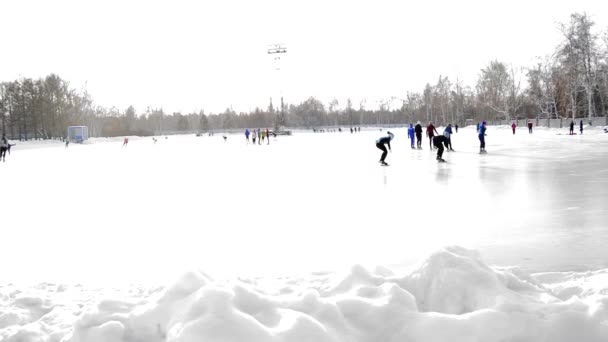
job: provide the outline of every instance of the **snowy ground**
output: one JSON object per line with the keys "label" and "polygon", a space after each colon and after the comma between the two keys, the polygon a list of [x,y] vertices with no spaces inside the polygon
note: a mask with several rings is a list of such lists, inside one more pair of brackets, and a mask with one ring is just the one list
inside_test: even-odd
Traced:
{"label": "snowy ground", "polygon": [[[198,341],[202,340],[223,341],[570,341],[577,335],[583,342],[608,340],[608,212],[605,208],[608,198],[608,134],[587,128],[584,135],[568,136],[566,130],[536,129],[532,136],[520,129],[514,136],[507,127],[489,127],[487,139],[488,155],[479,155],[474,129],[462,129],[452,138],[456,153],[445,153],[446,164],[437,164],[426,140],[423,151],[411,150],[404,129],[397,129],[388,169],[377,165],[379,154],[373,143],[381,132],[303,133],[271,140],[270,146],[247,146],[242,135],[230,135],[226,143],[220,137],[171,136],[154,144],[151,138],[132,139],[125,149],[120,141],[98,139],[93,144],[20,148],[19,143],[1,166],[3,209],[0,213],[2,232],[0,287],[0,341]],[[202,269],[187,274],[172,286],[161,287],[189,269]]]}

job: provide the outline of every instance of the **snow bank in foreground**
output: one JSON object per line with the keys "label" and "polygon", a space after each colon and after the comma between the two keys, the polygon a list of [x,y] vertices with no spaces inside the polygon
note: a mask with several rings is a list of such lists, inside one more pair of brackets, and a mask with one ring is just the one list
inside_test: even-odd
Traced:
{"label": "snow bank in foreground", "polygon": [[187,273],[170,287],[154,289],[137,288],[113,290],[100,290],[44,284],[33,288],[21,289],[8,285],[0,288],[0,341],[12,342],[47,341],[97,342],[140,341],[154,342],[235,341],[259,342],[348,341],[552,341],[608,341],[608,270],[583,273],[556,273],[528,274],[516,268],[493,268],[483,263],[477,252],[458,247],[447,247],[433,254],[417,268],[400,275],[385,266],[372,271],[357,265],[345,274],[322,274],[305,278],[214,280],[200,272]]}

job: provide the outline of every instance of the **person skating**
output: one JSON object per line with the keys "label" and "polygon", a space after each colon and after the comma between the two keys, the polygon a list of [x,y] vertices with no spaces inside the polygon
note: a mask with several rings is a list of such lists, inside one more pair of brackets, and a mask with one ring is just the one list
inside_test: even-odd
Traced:
{"label": "person skating", "polygon": [[570,124],[570,130],[569,134],[572,135],[574,134],[574,121],[572,120]]}
{"label": "person skating", "polygon": [[128,139],[126,136],[123,141],[123,143],[122,147],[124,147],[128,145]]}
{"label": "person skating", "polygon": [[451,136],[453,132],[452,133],[452,128],[451,124],[447,124],[449,125],[444,129],[443,136],[447,139],[446,142],[445,146],[448,151],[454,151],[452,147],[451,140]]}
{"label": "person skating", "polygon": [[435,135],[435,134],[439,135],[439,134],[436,129],[432,122],[429,122],[429,124],[426,129],[426,134],[429,139],[429,146],[432,151],[433,145],[433,138]]}
{"label": "person skating", "polygon": [[250,140],[249,139],[250,135],[250,131],[247,129],[249,128],[247,128],[244,133],[245,135],[247,144],[249,144]]}
{"label": "person skating", "polygon": [[270,133],[268,128],[266,128],[265,133],[266,133],[267,145],[269,145],[270,141]]}
{"label": "person skating", "polygon": [[459,125],[457,124],[455,124],[455,133],[459,133],[458,132]]}
{"label": "person skating", "polygon": [[422,143],[422,127],[420,121],[418,121],[415,127],[415,131],[417,143],[417,147],[418,149],[422,149],[421,145]]}
{"label": "person skating", "polygon": [[516,131],[516,124],[514,121],[511,126],[513,134],[514,135]]}
{"label": "person skating", "polygon": [[528,120],[528,124],[529,134],[532,134],[533,130],[533,128],[532,130],[533,124],[531,120]]}
{"label": "person skating", "polygon": [[443,148],[444,144],[447,149],[448,147],[449,142],[448,144],[449,139],[444,135],[438,135],[440,136],[435,136],[433,139],[433,143],[436,148],[438,149],[437,154],[436,160],[439,162],[445,162],[445,161],[442,157],[444,150],[444,146]]}
{"label": "person skating", "polygon": [[252,134],[252,142],[255,146],[256,142],[256,138],[257,136],[256,129],[253,129]]}
{"label": "person skating", "polygon": [[5,135],[4,134],[0,140],[0,158],[4,163],[5,161],[6,153],[8,150],[10,145],[9,144],[7,139]]}
{"label": "person skating", "polygon": [[485,139],[487,127],[486,125],[486,121],[483,121],[479,128],[478,139],[479,137],[480,143],[480,153],[487,153],[485,149]]}
{"label": "person skating", "polygon": [[415,130],[413,126],[414,125],[410,123],[409,125],[408,132],[408,137],[410,138],[411,144],[411,148],[414,149],[416,148],[414,144],[415,134]]}
{"label": "person skating", "polygon": [[387,157],[388,152],[385,146],[385,143],[388,147],[388,151],[389,149],[392,152],[390,143],[394,136],[390,131],[388,131],[386,136],[384,136],[376,140],[376,147],[381,150],[383,151],[383,152],[379,161],[382,166],[388,166],[388,165],[385,161],[386,155]]}
{"label": "person skating", "polygon": [[582,136],[583,132],[583,120],[580,120],[580,133]]}

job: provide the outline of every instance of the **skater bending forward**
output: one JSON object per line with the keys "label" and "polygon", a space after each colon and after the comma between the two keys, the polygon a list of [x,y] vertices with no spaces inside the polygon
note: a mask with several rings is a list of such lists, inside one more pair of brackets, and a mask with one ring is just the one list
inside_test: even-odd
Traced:
{"label": "skater bending forward", "polygon": [[448,147],[449,140],[447,137],[443,135],[438,135],[440,136],[434,136],[433,139],[433,145],[438,149],[437,154],[437,158],[435,159],[439,162],[445,162],[445,161],[442,157],[444,150],[444,144],[447,149]]}
{"label": "skater bending forward", "polygon": [[388,152],[385,146],[385,144],[388,146],[388,150],[392,150],[391,149],[390,143],[394,136],[390,131],[388,133],[387,131],[387,136],[382,137],[376,140],[376,147],[381,150],[383,151],[379,163],[384,166],[388,166],[388,165],[385,161],[386,155],[387,157]]}

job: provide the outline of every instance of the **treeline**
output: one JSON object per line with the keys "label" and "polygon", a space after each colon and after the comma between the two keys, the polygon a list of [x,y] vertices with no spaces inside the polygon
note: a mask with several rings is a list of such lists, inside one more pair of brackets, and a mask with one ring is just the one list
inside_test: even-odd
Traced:
{"label": "treeline", "polygon": [[148,109],[138,114],[132,106],[124,110],[96,106],[86,89],[77,90],[70,87],[68,82],[53,74],[38,80],[26,78],[0,84],[0,126],[2,133],[13,139],[63,139],[69,125],[87,125],[91,136],[151,135],[173,132],[200,132],[261,127],[292,127],[309,128],[323,126],[395,125],[418,121],[433,121],[439,124],[451,122],[463,124],[467,120],[533,118],[585,117],[604,116],[608,113],[608,30],[596,35],[593,30],[594,22],[585,14],[571,14],[570,22],[558,25],[564,39],[550,56],[539,58],[538,63],[524,68],[518,68],[500,61],[492,61],[481,70],[474,88],[441,75],[433,84],[427,83],[421,92],[408,92],[402,97],[390,97],[369,105],[364,98],[354,104],[349,98],[342,105],[336,98],[328,103],[312,97],[298,104],[284,104],[282,98],[276,109],[271,101],[267,108],[237,113],[231,109],[218,113],[166,113],[161,109]]}

